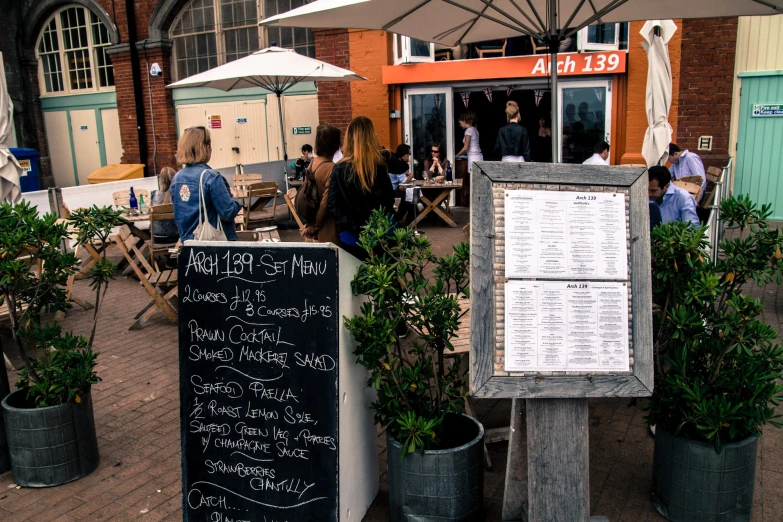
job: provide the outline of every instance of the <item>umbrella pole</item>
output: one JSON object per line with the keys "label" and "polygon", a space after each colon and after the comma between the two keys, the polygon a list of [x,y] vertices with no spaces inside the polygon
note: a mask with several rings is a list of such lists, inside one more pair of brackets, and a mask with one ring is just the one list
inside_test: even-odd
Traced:
{"label": "umbrella pole", "polygon": [[557,51],[560,43],[551,43],[551,56],[550,60],[551,64],[551,98],[552,120],[550,125],[552,144],[552,163],[560,163],[559,152],[559,145],[561,129],[558,123],[559,119],[559,106],[558,85],[557,62]]}
{"label": "umbrella pole", "polygon": [[287,176],[288,162],[287,149],[286,144],[284,123],[282,106],[281,91],[276,92],[278,104],[279,115],[279,119],[281,135],[281,140],[286,174]]}

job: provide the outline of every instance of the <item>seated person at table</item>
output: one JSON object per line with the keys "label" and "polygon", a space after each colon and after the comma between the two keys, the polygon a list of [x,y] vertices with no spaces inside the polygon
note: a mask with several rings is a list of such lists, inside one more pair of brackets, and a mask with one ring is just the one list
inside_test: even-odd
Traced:
{"label": "seated person at table", "polygon": [[696,226],[701,226],[696,210],[696,203],[693,197],[686,191],[677,187],[671,183],[671,174],[665,166],[653,166],[648,169],[648,195],[650,200],[658,204],[661,214],[661,222],[679,221],[688,222]]}
{"label": "seated person at table", "polygon": [[312,161],[313,155],[313,148],[310,144],[306,144],[302,146],[302,156],[296,160],[295,165],[295,175],[296,179],[301,179],[305,171]]}
{"label": "seated person at table", "polygon": [[[171,167],[164,167],[161,171],[158,177],[159,190],[153,190],[151,196],[151,201],[153,206],[167,204],[173,204],[169,190],[173,179],[176,173]],[[170,243],[176,243],[179,239],[179,232],[175,220],[162,220],[151,223],[151,233],[154,235],[155,241],[161,244]]]}
{"label": "seated person at table", "polygon": [[241,202],[237,199],[235,190],[229,186],[228,182],[219,172],[212,170],[207,163],[211,157],[211,140],[209,131],[203,126],[187,128],[178,142],[176,157],[177,163],[185,166],[175,175],[169,192],[174,206],[174,215],[182,242],[194,238],[194,233],[199,225],[201,212],[201,204],[200,187],[204,194],[204,203],[209,223],[216,228],[219,220],[227,239],[232,241],[237,239],[234,219],[242,208]]}
{"label": "seated person at table", "polygon": [[409,166],[411,147],[406,144],[399,144],[394,155],[396,160],[402,160],[400,161],[389,162],[389,174],[393,189],[397,191],[400,185],[409,182],[413,179],[413,175],[410,171]]}
{"label": "seated person at table", "polygon": [[431,158],[425,160],[424,175],[430,179],[439,182],[445,181],[447,171],[450,166],[450,162],[446,156],[445,149],[440,143],[436,142],[431,146]]}

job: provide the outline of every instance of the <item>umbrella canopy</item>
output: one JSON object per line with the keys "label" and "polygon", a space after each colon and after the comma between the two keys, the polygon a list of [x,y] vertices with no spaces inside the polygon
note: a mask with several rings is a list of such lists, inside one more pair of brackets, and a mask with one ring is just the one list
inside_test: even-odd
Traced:
{"label": "umbrella canopy", "polygon": [[366,80],[352,72],[300,54],[292,50],[275,47],[270,47],[253,53],[245,57],[184,79],[169,85],[168,88],[189,87],[209,87],[225,91],[256,87],[264,88],[280,95],[296,84],[307,81],[343,81]]}
{"label": "umbrella canopy", "polygon": [[0,201],[18,202],[21,197],[20,177],[22,169],[18,162],[6,146],[11,140],[13,129],[13,106],[7,91],[4,65],[0,54]]}
{"label": "umbrella canopy", "polygon": [[648,55],[648,70],[646,94],[646,110],[648,122],[648,128],[645,134],[642,150],[642,154],[648,167],[665,163],[668,158],[668,147],[671,141],[672,133],[672,128],[668,121],[668,116],[672,100],[672,72],[668,49],[668,43],[677,28],[672,20],[656,20],[645,23],[641,32],[644,39],[643,46]]}
{"label": "umbrella canopy", "polygon": [[278,98],[278,110],[284,161],[288,160],[282,109],[281,95],[298,83],[309,81],[344,81],[367,80],[351,71],[299,54],[292,50],[275,47],[269,47],[255,52],[245,57],[187,78],[169,85],[168,88],[191,87],[209,87],[225,91],[247,88],[260,87],[275,93]]}
{"label": "umbrella canopy", "polygon": [[663,15],[673,18],[711,18],[747,15],[769,15],[783,13],[783,0],[394,0],[318,0],[299,8],[264,20],[261,24],[291,27],[347,28],[381,29],[450,47],[460,44],[526,35],[546,41],[558,41],[574,35],[579,29],[591,24],[657,19]]}

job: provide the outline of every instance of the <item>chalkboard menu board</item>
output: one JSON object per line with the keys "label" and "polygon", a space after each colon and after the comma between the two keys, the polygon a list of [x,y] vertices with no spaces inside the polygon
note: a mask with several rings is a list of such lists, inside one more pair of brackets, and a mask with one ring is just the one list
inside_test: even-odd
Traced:
{"label": "chalkboard menu board", "polygon": [[338,517],[338,276],[337,253],[335,249],[217,243],[206,246],[185,245],[179,259],[179,341],[183,487],[183,511],[185,521],[235,522],[240,521],[292,522],[299,521],[337,521]]}

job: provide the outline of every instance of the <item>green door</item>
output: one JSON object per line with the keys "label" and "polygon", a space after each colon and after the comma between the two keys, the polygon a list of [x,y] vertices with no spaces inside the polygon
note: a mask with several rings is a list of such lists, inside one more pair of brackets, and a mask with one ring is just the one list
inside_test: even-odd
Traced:
{"label": "green door", "polygon": [[[762,71],[758,72],[740,73],[742,83],[736,164],[736,180],[734,184],[734,193],[748,195],[758,204],[767,203],[772,205],[772,219],[783,220],[783,115],[773,107],[779,104],[783,109],[783,71]],[[757,107],[764,104],[768,107]]]}

